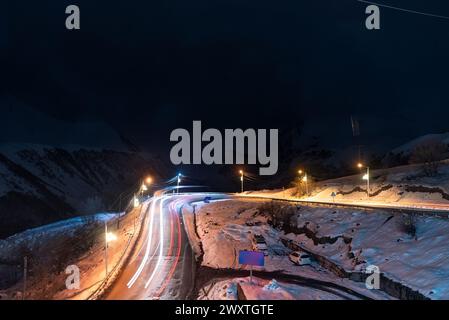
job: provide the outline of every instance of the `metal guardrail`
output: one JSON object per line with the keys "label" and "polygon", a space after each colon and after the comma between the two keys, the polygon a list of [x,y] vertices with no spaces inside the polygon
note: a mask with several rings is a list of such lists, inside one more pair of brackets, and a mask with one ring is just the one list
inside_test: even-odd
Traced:
{"label": "metal guardrail", "polygon": [[423,216],[429,216],[448,219],[449,217],[449,209],[447,210],[436,209],[424,207],[402,207],[383,205],[377,205],[355,204],[336,202],[312,201],[308,200],[296,199],[291,199],[279,197],[266,196],[258,195],[234,195],[235,197],[242,198],[249,198],[269,200],[281,201],[293,203],[300,203],[305,205],[316,206],[334,207],[362,209],[377,209],[391,211],[398,213],[404,213],[419,214]]}

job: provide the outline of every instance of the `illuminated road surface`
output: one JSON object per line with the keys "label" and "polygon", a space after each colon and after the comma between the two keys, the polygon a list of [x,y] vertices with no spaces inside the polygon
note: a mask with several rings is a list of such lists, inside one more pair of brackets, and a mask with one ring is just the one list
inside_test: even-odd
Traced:
{"label": "illuminated road surface", "polygon": [[183,224],[182,216],[180,212],[181,206],[205,198],[199,195],[193,196],[182,195],[178,196],[163,196],[154,198],[148,207],[148,211],[144,220],[140,236],[126,266],[105,296],[106,299],[115,300],[177,299],[186,299],[194,285],[194,279],[195,263],[192,252]]}
{"label": "illuminated road surface", "polygon": [[[188,298],[194,285],[195,261],[183,223],[183,219],[180,210],[185,205],[204,200],[205,194],[178,195],[166,195],[153,198],[148,208],[139,237],[126,265],[116,280],[106,293],[105,299],[114,300],[180,299]],[[341,202],[345,205],[358,205],[382,208],[420,208],[416,206],[397,206],[369,201]],[[267,195],[253,194],[255,195],[239,195],[245,197],[274,198]],[[224,198],[224,195],[214,195],[214,199]],[[434,206],[440,210],[446,210],[446,207]]]}

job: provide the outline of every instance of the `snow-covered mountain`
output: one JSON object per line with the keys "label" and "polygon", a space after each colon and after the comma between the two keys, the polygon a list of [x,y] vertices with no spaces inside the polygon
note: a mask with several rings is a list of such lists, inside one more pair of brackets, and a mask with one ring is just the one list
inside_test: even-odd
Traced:
{"label": "snow-covered mountain", "polygon": [[429,134],[418,137],[398,147],[397,147],[391,151],[392,153],[397,154],[401,153],[405,155],[408,155],[417,147],[425,144],[439,142],[437,143],[442,143],[448,145],[449,145],[449,133],[442,133],[440,134]]}
{"label": "snow-covered mountain", "polygon": [[[386,167],[390,167],[400,165],[404,165],[410,163],[410,157],[415,149],[420,146],[424,146],[437,143],[438,144],[446,145],[449,149],[449,133],[440,133],[436,134],[428,134],[417,137],[393,149],[385,155],[382,162]],[[448,156],[447,154],[443,156],[446,158]]]}
{"label": "snow-covered mountain", "polygon": [[41,112],[14,98],[1,96],[0,102],[0,239],[25,229],[38,226],[76,215],[93,213],[110,209],[118,210],[118,201],[112,209],[111,205],[121,192],[130,193],[133,187],[137,190],[140,179],[147,174],[165,177],[167,169],[160,160],[145,153],[139,152],[139,148],[109,125],[98,120],[80,121],[65,121]]}
{"label": "snow-covered mountain", "polygon": [[76,148],[65,149],[38,145],[4,145],[0,149],[0,239],[19,231],[76,215],[83,214],[89,214],[105,210],[118,208],[118,202],[114,208],[110,207],[121,192],[129,193],[138,188],[139,181],[146,174],[150,174],[164,176],[166,172],[161,162],[147,155],[140,153],[96,149]]}

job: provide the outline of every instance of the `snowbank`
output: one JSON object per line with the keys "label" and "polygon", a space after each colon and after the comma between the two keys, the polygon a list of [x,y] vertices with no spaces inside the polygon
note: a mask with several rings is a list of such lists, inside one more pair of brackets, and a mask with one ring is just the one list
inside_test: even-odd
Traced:
{"label": "snowbank", "polygon": [[[301,267],[294,265],[287,256],[292,251],[283,245],[281,238],[284,234],[270,226],[267,221],[267,216],[261,214],[259,208],[266,201],[253,199],[237,200],[233,199],[201,206],[197,211],[197,227],[204,254],[202,262],[202,266],[210,268],[244,270],[248,267],[238,265],[238,251],[243,250],[252,250],[252,239],[254,234],[261,234],[267,243],[268,249],[264,267],[253,269],[268,272],[281,272],[286,274],[297,275],[307,278],[330,282],[355,290],[375,299],[390,299],[391,297],[380,292],[376,292],[366,289],[363,283],[357,283],[347,279],[342,279],[317,264]],[[221,291],[213,297],[220,296]]]}
{"label": "snowbank", "polygon": [[369,265],[375,265],[390,278],[403,283],[432,299],[449,299],[449,269],[446,245],[449,241],[449,220],[427,217],[415,217],[416,235],[409,234],[405,231],[404,227],[407,220],[401,215],[393,215],[386,212],[374,210],[360,211],[360,210],[312,208],[302,207],[296,216],[293,230],[297,232],[286,235],[311,251],[327,257],[349,271],[362,270]]}

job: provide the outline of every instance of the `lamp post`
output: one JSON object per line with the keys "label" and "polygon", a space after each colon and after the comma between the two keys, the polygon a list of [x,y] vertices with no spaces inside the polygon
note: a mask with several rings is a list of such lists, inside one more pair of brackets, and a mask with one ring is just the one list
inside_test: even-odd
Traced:
{"label": "lamp post", "polygon": [[366,168],[366,172],[361,179],[366,180],[367,186],[367,196],[369,199],[370,195],[370,171],[369,167]]}
{"label": "lamp post", "polygon": [[182,174],[178,173],[177,178],[177,192],[179,195],[179,186],[181,182],[181,175]]}
{"label": "lamp post", "polygon": [[[370,196],[370,168],[368,167],[366,167],[366,173],[362,176],[362,180],[366,180],[367,194],[368,199]],[[362,163],[359,162],[357,165],[358,168],[361,169],[364,167]]]}
{"label": "lamp post", "polygon": [[[301,169],[299,171],[298,169],[299,179],[299,180],[305,183],[306,189],[306,194],[309,195],[308,188],[308,177],[306,172]],[[304,176],[303,174],[304,172]],[[301,177],[302,175],[302,179]]]}
{"label": "lamp post", "polygon": [[135,208],[139,207],[140,203],[139,199],[137,195],[135,195],[133,199],[133,207]]}
{"label": "lamp post", "polygon": [[153,182],[153,178],[151,176],[147,176],[143,184],[145,187],[144,186],[144,191],[148,191],[150,186]]}
{"label": "lamp post", "polygon": [[241,169],[239,172],[240,173],[241,189],[241,193],[245,192],[244,191],[244,184],[243,186],[244,182],[244,173]]}
{"label": "lamp post", "polygon": [[105,262],[105,278],[107,278],[108,274],[108,244],[109,242],[117,240],[117,236],[115,234],[108,232],[108,230],[107,221],[105,221]]}
{"label": "lamp post", "polygon": [[105,278],[107,278],[108,274],[108,238],[107,236],[108,232],[107,221],[105,221],[105,255]]}
{"label": "lamp post", "polygon": [[306,190],[307,197],[309,195],[308,184],[308,178],[307,173],[305,173],[303,178],[302,179],[303,182],[305,182]]}
{"label": "lamp post", "polygon": [[148,189],[145,183],[143,183],[141,187],[141,194],[143,197],[144,192],[148,191]]}
{"label": "lamp post", "polygon": [[[134,195],[132,199],[133,207],[136,208],[140,205],[140,202],[138,196],[140,191],[140,193],[142,202],[144,201],[143,196],[144,192],[148,191],[148,187],[153,181],[152,176],[148,176],[144,179],[143,179],[139,190],[136,194],[135,192]],[[123,192],[119,194],[119,213],[117,221],[117,230],[120,229],[120,221],[121,217],[120,214],[122,210],[122,198],[126,191]],[[128,208],[125,208],[125,212],[126,210]]]}

